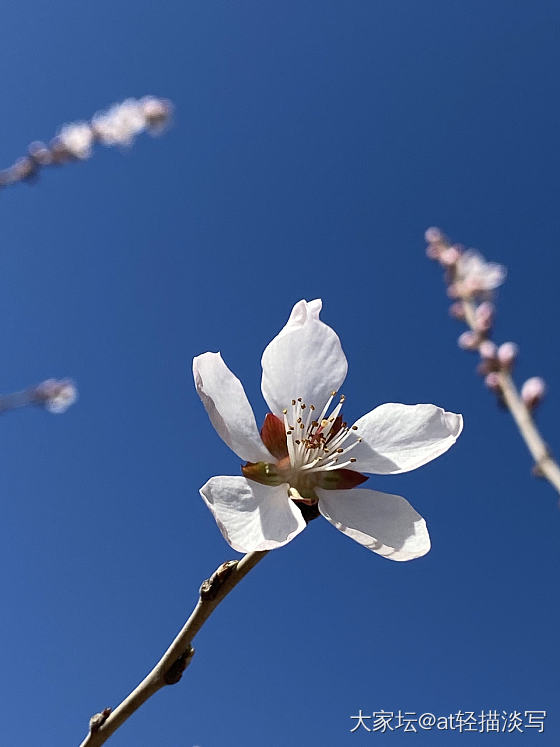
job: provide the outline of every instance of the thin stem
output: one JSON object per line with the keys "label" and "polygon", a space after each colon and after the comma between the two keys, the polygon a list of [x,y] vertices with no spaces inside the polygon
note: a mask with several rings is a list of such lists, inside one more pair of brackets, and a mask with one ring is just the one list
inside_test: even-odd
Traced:
{"label": "thin stem", "polygon": [[162,657],[152,670],[136,688],[112,711],[108,708],[90,719],[90,731],[79,747],[99,747],[144,703],[155,693],[167,685],[174,684],[180,680],[194,653],[191,642],[217,606],[265,555],[269,551],[259,551],[246,554],[241,560],[224,562],[208,580],[204,581],[201,587],[198,603],[183,627]]}
{"label": "thin stem", "polygon": [[[508,369],[502,366],[497,373],[501,392],[504,403],[511,414],[530,453],[535,461],[536,474],[545,477],[560,495],[560,467],[551,454],[536,425],[529,409],[521,397]],[[465,319],[472,331],[477,332],[476,325],[475,308],[471,299],[462,299]]]}

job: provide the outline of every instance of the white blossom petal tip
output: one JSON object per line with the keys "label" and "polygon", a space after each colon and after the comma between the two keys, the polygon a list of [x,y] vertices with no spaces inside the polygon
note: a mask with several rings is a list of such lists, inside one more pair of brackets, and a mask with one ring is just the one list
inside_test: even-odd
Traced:
{"label": "white blossom petal tip", "polygon": [[338,390],[346,377],[347,363],[338,335],[319,318],[322,305],[320,298],[309,302],[302,300],[296,303],[285,326],[265,349],[262,358],[262,392],[265,400],[273,413],[279,415],[288,407],[292,399],[301,397],[308,406],[312,404],[319,409],[323,407],[332,392]]}
{"label": "white blossom petal tip", "polygon": [[289,486],[285,484],[275,487],[264,486],[241,477],[233,476],[212,477],[200,490],[200,494],[213,515],[224,538],[233,549],[243,553],[275,549],[288,543],[307,526],[300,510],[288,496]]}
{"label": "white blossom petal tip", "polygon": [[423,556],[430,550],[431,544],[425,521],[405,499],[400,496],[367,489],[320,491],[319,508],[322,515],[339,530],[368,549],[390,559],[398,561],[407,561]]}

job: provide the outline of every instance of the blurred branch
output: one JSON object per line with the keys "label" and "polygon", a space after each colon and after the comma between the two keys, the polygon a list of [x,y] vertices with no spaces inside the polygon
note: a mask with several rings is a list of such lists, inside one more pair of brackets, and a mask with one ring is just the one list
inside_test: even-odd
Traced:
{"label": "blurred branch", "polygon": [[198,602],[187,621],[163,656],[141,683],[113,710],[107,708],[90,718],[90,731],[79,747],[99,747],[140,707],[155,693],[167,685],[175,684],[180,680],[194,653],[191,642],[218,605],[269,551],[247,553],[242,559],[225,562],[201,585]]}
{"label": "blurred branch", "polygon": [[475,250],[464,250],[460,245],[452,245],[439,229],[431,228],[426,231],[428,257],[439,262],[444,269],[448,295],[455,300],[450,309],[452,316],[465,322],[469,329],[460,336],[458,342],[463,349],[478,352],[480,359],[477,372],[483,376],[487,387],[495,394],[500,404],[509,410],[531,455],[535,461],[534,474],[545,478],[560,494],[560,468],[550,452],[535,423],[532,413],[544,397],[546,387],[542,377],[533,377],[524,382],[520,392],[512,377],[512,370],[519,349],[514,342],[506,342],[498,347],[491,337],[495,310],[493,302],[495,289],[505,281],[506,270],[503,266],[487,261]]}
{"label": "blurred branch", "polygon": [[128,99],[111,107],[106,111],[96,113],[90,122],[82,121],[65,124],[48,144],[37,141],[30,144],[26,155],[20,158],[10,167],[0,172],[0,189],[24,181],[34,181],[45,167],[62,165],[66,163],[85,160],[91,156],[95,142],[108,146],[116,146],[128,147],[143,130],[153,135],[162,132],[170,121],[173,106],[168,100],[150,96],[139,99]]}
{"label": "blurred branch", "polygon": [[77,399],[77,390],[74,383],[69,379],[48,379],[35,387],[13,393],[0,396],[0,414],[22,407],[32,405],[42,407],[51,413],[60,414],[66,411]]}

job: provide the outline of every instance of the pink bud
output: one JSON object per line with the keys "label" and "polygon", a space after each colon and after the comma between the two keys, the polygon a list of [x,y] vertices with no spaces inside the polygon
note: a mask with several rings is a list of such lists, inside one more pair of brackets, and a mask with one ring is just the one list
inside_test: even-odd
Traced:
{"label": "pink bud", "polygon": [[515,343],[511,342],[506,342],[501,345],[498,349],[498,353],[497,353],[499,362],[506,368],[510,368],[516,358],[518,354],[518,347]]}
{"label": "pink bud", "polygon": [[455,282],[450,284],[447,289],[447,293],[448,297],[453,298],[457,298],[461,297],[461,288],[459,283]]}
{"label": "pink bud", "polygon": [[426,256],[430,259],[438,259],[440,255],[440,251],[438,245],[434,244],[429,244],[427,248],[426,249]]}
{"label": "pink bud", "polygon": [[452,267],[456,263],[459,258],[460,254],[456,247],[452,246],[444,249],[441,253],[439,257],[441,263],[446,267]]}
{"label": "pink bud", "polygon": [[528,408],[532,409],[538,405],[543,398],[546,391],[546,385],[544,381],[541,377],[532,377],[527,380],[524,383],[521,390],[521,397]]}
{"label": "pink bud", "polygon": [[467,350],[475,350],[478,345],[478,336],[474,332],[470,331],[465,331],[459,336],[458,340],[458,344],[460,348]]}
{"label": "pink bud", "polygon": [[460,320],[464,320],[465,314],[463,303],[459,302],[455,302],[449,307],[449,312],[452,317]]}
{"label": "pink bud", "polygon": [[425,238],[426,242],[431,243],[437,243],[442,241],[444,237],[440,229],[436,227],[431,227],[426,230],[425,234]]}
{"label": "pink bud", "polygon": [[495,372],[491,372],[486,375],[485,379],[485,383],[488,388],[493,391],[498,391],[500,388],[500,382],[499,375]]}
{"label": "pink bud", "polygon": [[479,346],[479,351],[482,358],[492,360],[496,358],[497,348],[495,343],[490,340],[483,340]]}

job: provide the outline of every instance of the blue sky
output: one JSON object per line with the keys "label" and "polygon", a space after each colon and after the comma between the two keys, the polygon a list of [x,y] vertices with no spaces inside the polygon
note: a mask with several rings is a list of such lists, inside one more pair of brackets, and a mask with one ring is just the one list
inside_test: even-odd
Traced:
{"label": "blue sky", "polygon": [[[129,152],[100,148],[89,162],[46,172],[35,186],[19,185],[0,194],[2,224],[1,329],[4,351],[1,390],[9,392],[53,376],[71,376],[79,383],[80,401],[62,418],[38,410],[5,414],[0,435],[3,456],[1,540],[4,744],[78,745],[92,713],[119,702],[157,660],[189,613],[201,581],[234,553],[223,540],[197,490],[213,474],[239,474],[238,460],[214,434],[191,383],[192,356],[217,349],[244,383],[259,422],[266,412],[260,393],[260,354],[300,298],[323,298],[323,319],[339,333],[351,368],[344,389],[349,420],[383,402],[431,402],[464,415],[465,431],[452,451],[415,473],[369,480],[372,487],[403,495],[426,517],[432,537],[432,552],[412,563],[392,563],[363,549],[319,520],[289,545],[269,555],[224,604],[196,640],[197,653],[182,683],[157,695],[109,742],[117,747],[191,747],[317,745],[517,742],[554,745],[560,736],[558,669],[560,513],[553,488],[531,477],[531,461],[508,415],[498,410],[474,372],[475,360],[455,345],[461,326],[449,318],[441,274],[424,256],[423,231],[432,224],[508,266],[508,281],[500,292],[496,338],[520,344],[518,380],[542,374],[550,391],[537,419],[552,449],[560,453],[557,320],[560,225],[558,195],[560,105],[557,91],[559,6],[553,2],[427,0],[203,2],[102,0],[94,4],[24,1],[2,9],[3,116],[0,161],[7,166],[35,139],[49,139],[62,123],[83,118],[127,96],[164,95],[175,103],[175,125],[159,140],[143,136]],[[544,734],[348,733],[359,709],[426,712],[548,710]]]}

